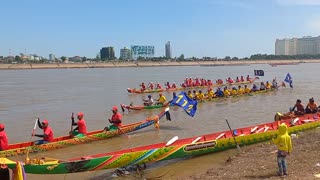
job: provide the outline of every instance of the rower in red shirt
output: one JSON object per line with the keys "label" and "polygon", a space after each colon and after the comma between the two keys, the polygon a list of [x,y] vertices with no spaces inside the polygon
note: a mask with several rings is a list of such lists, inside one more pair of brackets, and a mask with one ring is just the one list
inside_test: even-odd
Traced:
{"label": "rower in red shirt", "polygon": [[141,86],[140,84],[141,90],[142,91],[144,91],[146,88],[145,84],[142,82]]}
{"label": "rower in red shirt", "polygon": [[82,137],[86,135],[87,133],[86,123],[83,117],[84,117],[84,116],[83,112],[78,112],[77,115],[78,122],[74,122],[74,118],[73,116],[71,117],[72,121],[72,125],[77,127],[73,130],[72,135],[76,137]]}
{"label": "rower in red shirt", "polygon": [[122,125],[122,116],[118,111],[118,110],[117,106],[113,106],[112,110],[113,114],[111,118],[112,119],[108,119],[110,123],[111,123],[113,124],[108,127],[105,127],[104,130],[109,131],[109,130],[112,131],[120,129]]}
{"label": "rower in red shirt", "polygon": [[244,83],[244,77],[242,75],[240,79],[242,83],[243,81]]}
{"label": "rower in red shirt", "polygon": [[3,151],[8,149],[8,140],[6,132],[4,130],[5,128],[4,124],[0,124],[0,151]]}
{"label": "rower in red shirt", "polygon": [[162,87],[160,83],[157,83],[157,85],[156,89],[162,89]]}
{"label": "rower in red shirt", "polygon": [[150,82],[148,88],[152,90],[154,89],[154,85],[153,82]]}
{"label": "rower in red shirt", "polygon": [[167,82],[166,85],[166,89],[170,89],[171,87],[169,82]]}
{"label": "rower in red shirt", "polygon": [[42,140],[38,140],[33,143],[36,145],[45,144],[51,142],[52,142],[53,138],[53,132],[51,128],[48,124],[48,120],[44,120],[41,124],[40,121],[38,118],[37,123],[39,128],[42,129],[43,129],[43,134],[33,134],[33,136],[40,137],[44,138]]}

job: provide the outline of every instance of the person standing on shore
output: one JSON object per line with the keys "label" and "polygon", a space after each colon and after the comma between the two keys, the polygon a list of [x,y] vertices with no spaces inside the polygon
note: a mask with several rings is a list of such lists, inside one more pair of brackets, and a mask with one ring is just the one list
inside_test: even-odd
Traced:
{"label": "person standing on shore", "polygon": [[278,136],[272,141],[278,146],[277,157],[277,161],[279,170],[278,171],[278,175],[282,177],[285,175],[288,175],[287,169],[286,156],[290,154],[292,150],[292,147],[291,138],[288,134],[287,128],[288,129],[286,124],[282,123],[278,128]]}

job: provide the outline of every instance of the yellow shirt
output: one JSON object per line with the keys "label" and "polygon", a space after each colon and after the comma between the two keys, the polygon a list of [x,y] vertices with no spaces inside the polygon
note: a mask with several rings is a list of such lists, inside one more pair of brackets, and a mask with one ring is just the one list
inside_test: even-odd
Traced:
{"label": "yellow shirt", "polygon": [[230,93],[228,89],[224,90],[224,96],[230,96]]}
{"label": "yellow shirt", "polygon": [[207,98],[211,98],[215,97],[215,93],[211,90],[212,91],[209,91],[207,96],[209,97]]}
{"label": "yellow shirt", "polygon": [[192,93],[188,94],[188,97],[191,99],[193,99],[193,95],[191,94]]}
{"label": "yellow shirt", "polygon": [[238,89],[238,92],[236,92],[240,95],[245,93],[244,89],[242,88]]}
{"label": "yellow shirt", "polygon": [[271,84],[267,84],[266,87],[267,89],[271,89]]}
{"label": "yellow shirt", "polygon": [[231,93],[233,95],[237,95],[237,90],[232,90]]}
{"label": "yellow shirt", "polygon": [[199,100],[204,100],[204,96],[205,97],[203,93],[198,93],[197,98]]}
{"label": "yellow shirt", "polygon": [[250,93],[251,90],[247,87],[244,89],[245,93]]}
{"label": "yellow shirt", "polygon": [[166,97],[162,95],[159,99],[158,101],[163,104],[166,102]]}

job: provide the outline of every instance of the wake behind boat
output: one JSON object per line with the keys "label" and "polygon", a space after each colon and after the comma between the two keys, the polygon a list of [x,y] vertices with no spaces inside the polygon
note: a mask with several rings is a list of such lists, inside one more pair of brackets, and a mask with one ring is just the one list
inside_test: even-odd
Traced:
{"label": "wake behind boat", "polygon": [[10,144],[7,150],[3,151],[0,151],[0,157],[9,157],[28,153],[48,151],[73,145],[88,143],[92,142],[106,139],[123,134],[136,131],[147,127],[154,124],[157,129],[159,126],[159,120],[167,113],[169,109],[167,108],[161,112],[156,116],[150,117],[138,122],[122,126],[119,130],[113,130],[109,131],[101,130],[94,131],[87,133],[87,135],[83,137],[62,136],[60,137],[54,138],[52,142],[45,144],[38,145],[34,145],[34,142],[26,142],[14,144]]}
{"label": "wake behind boat", "polygon": [[[93,171],[107,169],[130,166],[133,165],[146,164],[161,161],[192,156],[197,156],[205,154],[217,152],[236,147],[238,142],[239,145],[247,145],[270,140],[278,134],[278,127],[282,124],[286,124],[288,127],[288,133],[290,134],[314,128],[320,126],[320,122],[319,117],[320,113],[309,114],[293,119],[288,119],[242,128],[214,133],[191,137],[190,138],[180,139],[176,136],[167,142],[155,144],[118,151],[88,156],[67,160],[61,160],[50,158],[45,158],[29,160],[24,166],[25,173],[40,174],[60,174]],[[4,158],[0,158],[0,163],[6,165],[10,168],[15,168],[17,162]]]}

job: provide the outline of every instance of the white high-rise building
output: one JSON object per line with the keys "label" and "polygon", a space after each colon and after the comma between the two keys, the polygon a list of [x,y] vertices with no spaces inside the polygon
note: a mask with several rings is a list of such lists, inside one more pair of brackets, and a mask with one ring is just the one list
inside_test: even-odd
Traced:
{"label": "white high-rise building", "polygon": [[167,59],[171,59],[172,57],[172,52],[171,43],[169,40],[165,45],[165,55]]}
{"label": "white high-rise building", "polygon": [[283,39],[277,39],[275,43],[275,55],[316,55],[320,54],[320,36],[316,37],[312,37],[308,36],[306,37],[301,38]]}
{"label": "white high-rise building", "polygon": [[120,49],[120,59],[124,60],[128,60],[132,59],[132,56],[131,49],[130,49],[126,47],[122,48],[124,49]]}

